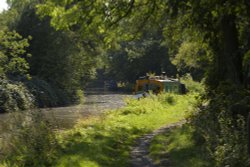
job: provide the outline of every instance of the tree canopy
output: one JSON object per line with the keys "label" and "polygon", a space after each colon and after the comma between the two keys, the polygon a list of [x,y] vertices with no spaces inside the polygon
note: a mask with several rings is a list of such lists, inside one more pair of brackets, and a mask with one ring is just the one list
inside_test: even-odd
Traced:
{"label": "tree canopy", "polygon": [[[181,1],[145,0],[141,1],[133,0],[129,0],[115,1],[111,0],[97,1],[89,1],[83,2],[71,0],[72,1],[63,1],[47,0],[46,3],[38,6],[38,10],[41,15],[48,15],[52,17],[51,24],[58,28],[79,30],[83,38],[87,39],[91,33],[91,38],[95,37],[109,43],[115,37],[110,34],[114,33],[121,38],[132,35],[141,28],[145,28],[149,25],[154,24],[165,28],[165,36],[171,50],[173,49],[172,56],[177,55],[177,59],[180,58],[181,50],[175,49],[182,45],[182,51],[189,42],[188,41],[198,42],[200,46],[205,46],[210,48],[212,57],[207,56],[206,59],[212,62],[213,69],[211,70],[209,76],[214,79],[207,84],[217,86],[222,81],[227,81],[232,83],[241,85],[243,83],[242,64],[242,60],[244,55],[249,48],[248,30],[249,20],[249,2],[245,0],[236,1],[232,0],[223,1],[204,0],[200,1],[188,0]],[[172,48],[170,42],[174,45]]]}

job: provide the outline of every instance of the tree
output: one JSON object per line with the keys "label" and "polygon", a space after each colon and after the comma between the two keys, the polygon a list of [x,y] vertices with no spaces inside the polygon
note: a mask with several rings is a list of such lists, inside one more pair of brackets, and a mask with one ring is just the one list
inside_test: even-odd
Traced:
{"label": "tree", "polygon": [[0,39],[1,37],[0,46],[0,77],[7,77],[28,76],[29,65],[26,60],[26,58],[32,56],[26,52],[26,49],[29,45],[28,40],[29,42],[29,39],[25,39],[17,33],[16,32],[0,31]]}
{"label": "tree", "polygon": [[210,81],[207,83],[214,88],[218,86],[220,82],[227,81],[234,84],[241,86],[243,82],[242,69],[242,59],[244,55],[245,51],[249,49],[249,46],[246,45],[249,39],[243,39],[241,35],[244,31],[245,34],[248,25],[249,15],[247,15],[249,8],[249,1],[235,1],[231,0],[225,1],[220,1],[216,2],[212,0],[207,1],[203,0],[199,1],[186,0],[188,1],[174,3],[174,6],[178,6],[176,7],[175,14],[172,18],[175,20],[181,19],[181,25],[184,26],[186,25],[186,29],[190,29],[194,31],[197,31],[202,34],[203,43],[207,43],[211,49],[213,54],[212,61],[212,66],[213,68],[209,74]]}
{"label": "tree", "polygon": [[23,110],[31,108],[33,103],[33,97],[27,89],[22,83],[16,82],[10,81],[14,79],[23,78],[30,79],[29,70],[29,65],[26,59],[31,56],[26,50],[29,45],[29,39],[26,39],[14,31],[13,32],[7,31],[0,31],[0,89],[0,113],[8,111],[10,112],[12,111]]}
{"label": "tree", "polygon": [[86,45],[80,40],[78,35],[71,31],[55,30],[50,24],[50,18],[40,19],[36,14],[36,10],[35,6],[41,2],[37,0],[20,1],[12,0],[10,4],[10,11],[16,11],[19,15],[15,19],[15,24],[11,24],[10,28],[15,30],[19,33],[26,37],[28,36],[32,36],[28,50],[33,56],[27,59],[30,65],[30,74],[35,77],[37,77],[47,82],[55,88],[65,91],[69,96],[74,98],[78,90],[81,90],[88,80],[95,75],[94,71],[97,63],[96,58],[97,51],[92,49],[89,45]]}
{"label": "tree", "polygon": [[[48,15],[52,17],[52,24],[59,28],[64,28],[69,29],[75,26],[84,31],[83,36],[87,35],[91,30],[95,32],[94,34],[108,40],[107,33],[114,28],[114,24],[118,25],[120,29],[116,29],[116,33],[122,32],[122,25],[126,30],[131,25],[130,32],[136,29],[134,25],[138,25],[137,27],[146,27],[145,24],[148,21],[164,26],[168,29],[176,25],[180,26],[176,29],[173,29],[166,34],[166,38],[177,33],[184,35],[182,38],[178,38],[179,43],[185,41],[197,32],[200,34],[199,37],[203,43],[207,43],[211,49],[214,56],[212,58],[213,68],[209,75],[213,80],[208,81],[208,86],[217,87],[220,82],[227,81],[237,85],[242,85],[243,81],[242,70],[242,59],[249,47],[249,39],[244,35],[249,34],[248,26],[249,24],[249,2],[245,0],[236,1],[232,0],[224,0],[220,1],[208,0],[195,1],[193,0],[175,1],[151,0],[137,1],[133,0],[127,1],[126,0],[118,1],[107,0],[103,1],[87,1],[85,3],[74,1],[65,1],[57,3],[59,1],[48,0],[45,5],[39,5],[39,14]],[[183,32],[189,36],[187,39]]]}
{"label": "tree", "polygon": [[108,57],[108,62],[109,66],[107,68],[108,75],[115,79],[119,81],[134,83],[136,79],[142,76],[146,76],[146,73],[150,72],[160,75],[164,70],[168,76],[176,76],[176,69],[169,59],[168,52],[166,47],[161,45],[161,42],[163,38],[161,33],[156,33],[151,31],[150,33],[145,33],[138,39],[133,41],[127,42],[121,42],[120,46],[116,49],[111,49],[107,51]]}

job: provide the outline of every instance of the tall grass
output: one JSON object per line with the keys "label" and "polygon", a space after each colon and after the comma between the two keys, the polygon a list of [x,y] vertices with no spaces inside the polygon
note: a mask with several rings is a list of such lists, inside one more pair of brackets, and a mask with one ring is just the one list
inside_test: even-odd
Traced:
{"label": "tall grass", "polygon": [[58,147],[57,140],[54,132],[52,126],[46,119],[43,114],[39,111],[26,111],[21,113],[19,112],[12,113],[10,118],[4,125],[4,128],[2,123],[1,127],[5,129],[1,135],[2,139],[0,145],[1,151],[0,162],[0,166],[13,167],[21,167],[23,166],[28,167],[51,166],[56,158]]}
{"label": "tall grass", "polygon": [[135,139],[142,135],[150,132],[164,125],[173,123],[182,120],[189,114],[189,110],[192,108],[192,104],[195,100],[194,94],[183,95],[185,96],[170,94],[162,94],[158,96],[151,95],[151,96],[147,98],[139,100],[133,99],[126,99],[127,106],[123,108],[113,111],[100,117],[92,118],[82,121],[73,129],[64,133],[59,136],[59,141],[61,148],[61,152],[55,165],[61,167],[66,166],[93,167],[101,167],[106,166],[113,167],[122,166],[124,167],[129,166],[130,154],[131,147],[135,144]]}

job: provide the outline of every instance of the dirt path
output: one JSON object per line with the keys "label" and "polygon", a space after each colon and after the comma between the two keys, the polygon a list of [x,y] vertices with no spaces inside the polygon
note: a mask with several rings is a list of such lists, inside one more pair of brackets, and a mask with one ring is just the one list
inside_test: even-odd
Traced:
{"label": "dirt path", "polygon": [[169,159],[165,159],[161,161],[158,165],[154,164],[152,159],[149,156],[149,147],[151,142],[154,137],[155,136],[159,134],[165,133],[176,127],[183,125],[185,122],[186,121],[181,121],[179,122],[161,127],[161,128],[156,130],[149,134],[147,134],[139,138],[136,143],[136,146],[133,147],[131,153],[131,161],[132,167],[156,167],[158,166],[171,167],[170,161]]}

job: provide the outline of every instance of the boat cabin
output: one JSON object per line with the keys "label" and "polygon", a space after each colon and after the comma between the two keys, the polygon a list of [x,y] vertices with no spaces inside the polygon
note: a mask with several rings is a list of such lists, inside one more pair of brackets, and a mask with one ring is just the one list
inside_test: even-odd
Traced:
{"label": "boat cabin", "polygon": [[170,92],[178,94],[182,94],[186,93],[186,89],[184,84],[183,84],[177,79],[170,78],[159,76],[155,76],[153,77],[141,77],[140,79],[136,80],[135,90],[135,94],[139,94],[151,91],[156,94],[160,93],[161,92]]}

